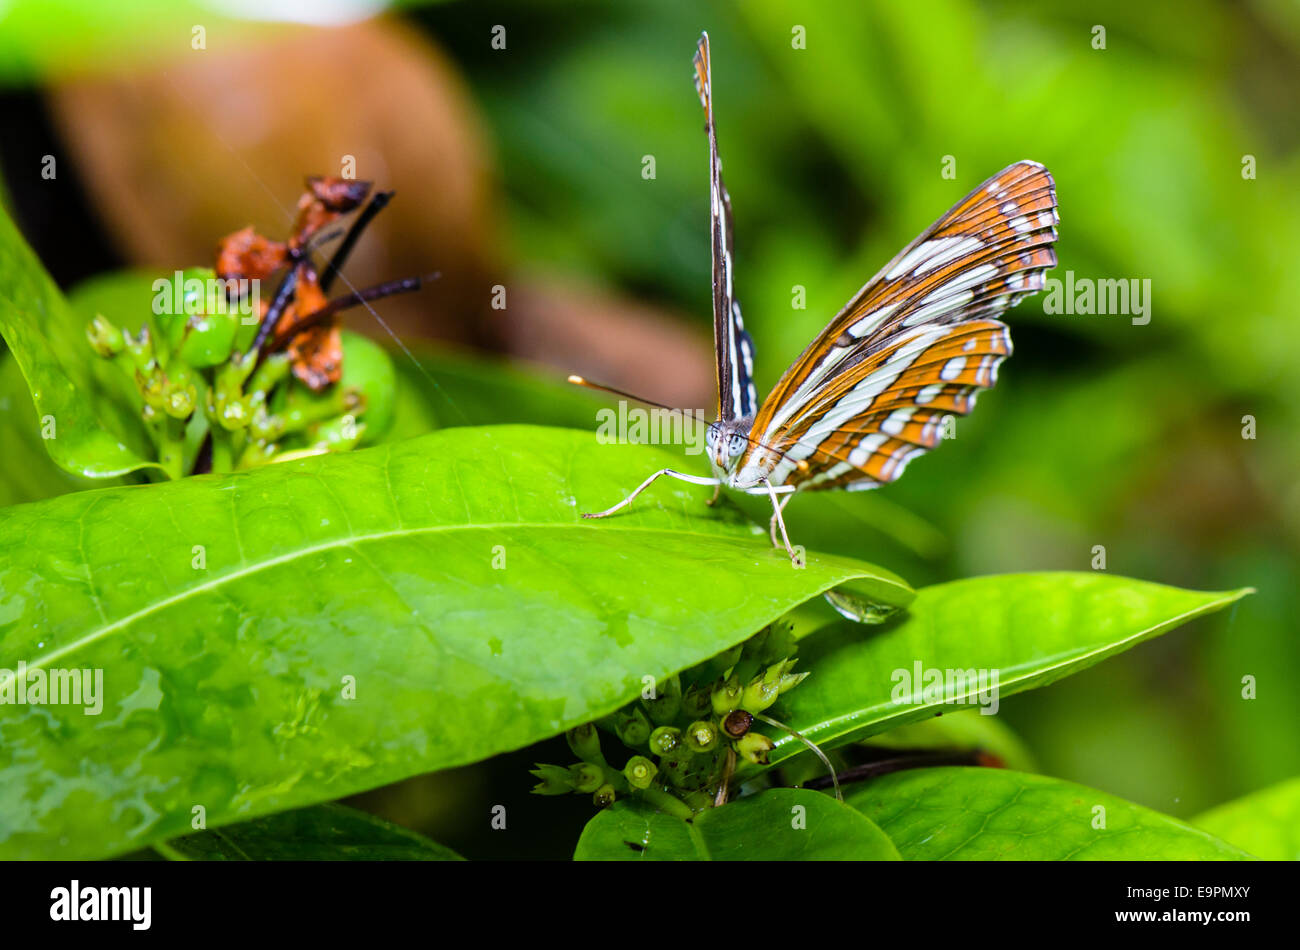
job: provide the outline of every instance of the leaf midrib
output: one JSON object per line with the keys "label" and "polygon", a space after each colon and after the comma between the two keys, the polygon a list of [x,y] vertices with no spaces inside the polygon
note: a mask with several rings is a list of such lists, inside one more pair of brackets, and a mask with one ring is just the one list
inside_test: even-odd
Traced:
{"label": "leaf midrib", "polygon": [[[1229,592],[1227,596],[1208,602],[1161,623],[1147,627],[1131,636],[1103,644],[1095,649],[1069,655],[1057,654],[1062,659],[1040,667],[1031,667],[1027,663],[1010,669],[1023,671],[1012,676],[1007,686],[1016,686],[1028,680],[1066,667],[1072,663],[1084,660],[1106,650],[1124,645],[1161,629],[1168,629],[1218,606],[1238,600],[1252,592],[1249,587],[1238,591]],[[859,710],[854,713],[827,718],[812,726],[806,726],[799,730],[806,735],[815,734],[822,729],[832,729],[852,722],[867,710]],[[932,705],[957,705],[979,693],[977,689],[951,701]],[[793,748],[794,740],[784,737],[776,740],[777,748]],[[853,731],[851,727],[833,734],[822,741],[836,740]],[[884,717],[865,724],[864,728],[876,723],[887,722],[889,717]],[[925,703],[906,707],[913,709],[927,708]],[[780,759],[773,757],[772,766],[777,765],[787,757]],[[1000,675],[999,691],[1003,681]]]}
{"label": "leaf midrib", "polygon": [[[470,531],[519,529],[603,531],[607,533],[642,533],[746,543],[744,538],[687,530],[630,526],[605,527],[580,523],[568,524],[553,522],[505,522],[475,524],[435,525],[343,537],[257,562],[220,575],[155,602],[90,632],[26,665],[27,671],[39,669],[151,614],[172,607],[190,597],[220,588],[224,584],[321,552],[375,541],[447,531]],[[884,576],[862,572],[861,576],[870,576],[899,587]],[[0,679],[0,687],[7,682]]]}

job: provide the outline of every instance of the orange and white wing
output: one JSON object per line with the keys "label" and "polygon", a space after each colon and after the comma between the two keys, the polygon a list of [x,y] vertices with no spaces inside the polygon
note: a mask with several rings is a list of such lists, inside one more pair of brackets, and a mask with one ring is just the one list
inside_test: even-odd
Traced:
{"label": "orange and white wing", "polygon": [[784,374],[757,413],[740,476],[803,489],[872,488],[898,478],[910,460],[939,443],[944,415],[969,413],[979,390],[993,386],[999,364],[1012,352],[1008,327],[994,318],[1044,286],[1044,271],[1056,264],[1057,214],[1054,181],[1043,165],[1023,160],[1005,168],[965,197],[909,245],[867,283]]}

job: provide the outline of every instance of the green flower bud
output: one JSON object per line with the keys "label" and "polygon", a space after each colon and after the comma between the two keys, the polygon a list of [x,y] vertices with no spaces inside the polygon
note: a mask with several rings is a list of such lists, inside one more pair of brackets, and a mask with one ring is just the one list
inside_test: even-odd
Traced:
{"label": "green flower bud", "polygon": [[599,735],[594,723],[586,723],[566,731],[566,739],[572,752],[581,760],[600,765],[604,765],[604,758],[601,751]]}
{"label": "green flower bud", "polygon": [[164,390],[164,383],[161,371],[155,362],[144,370],[137,369],[135,375],[136,384],[146,405],[156,410],[166,412],[166,404]]}
{"label": "green flower bud", "polygon": [[125,344],[125,339],[122,331],[102,315],[97,314],[87,329],[87,336],[92,346],[99,355],[106,358],[114,356],[123,351]]}
{"label": "green flower bud", "polygon": [[711,701],[712,709],[715,715],[722,717],[739,706],[742,698],[743,691],[738,677],[733,674],[730,678],[715,685],[712,692]]}
{"label": "green flower bud", "polygon": [[773,679],[766,675],[755,677],[744,690],[740,707],[745,710],[754,713],[762,712],[775,702],[780,693],[780,673]]}
{"label": "green flower bud", "polygon": [[630,748],[639,748],[645,745],[651,735],[651,725],[645,713],[638,706],[629,706],[621,710],[615,715],[614,730],[619,739]]}
{"label": "green flower bud", "polygon": [[539,779],[539,783],[532,789],[532,793],[542,795],[558,795],[571,793],[574,791],[572,778],[569,769],[560,766],[538,763],[536,768],[529,773]]}
{"label": "green flower bud", "polygon": [[[279,383],[289,377],[291,369],[291,361],[287,352],[278,352],[268,356],[258,364],[250,376],[246,376],[247,382],[242,388],[249,393],[268,393]],[[256,356],[252,354],[241,359],[250,360],[256,365]]]}
{"label": "green flower bud", "polygon": [[684,742],[681,730],[675,727],[667,726],[660,726],[651,733],[648,743],[650,750],[653,754],[663,756],[671,754],[684,746]]}
{"label": "green flower bud", "polygon": [[685,740],[688,747],[693,751],[699,753],[708,752],[716,748],[720,740],[718,728],[712,722],[705,720],[700,720],[690,724],[685,733]]}
{"label": "green flower bud", "polygon": [[604,808],[613,804],[616,799],[616,791],[613,785],[608,783],[599,787],[593,795],[593,802],[597,808]]}
{"label": "green flower bud", "polygon": [[599,766],[592,763],[583,762],[572,765],[569,770],[574,790],[581,793],[588,793],[595,792],[605,781],[604,770]]}
{"label": "green flower bud", "polygon": [[650,787],[658,772],[658,767],[649,759],[643,756],[638,755],[632,757],[625,766],[623,773],[629,784],[636,789],[644,789]]}
{"label": "green flower bud", "polygon": [[157,364],[150,334],[147,326],[143,326],[136,336],[126,332],[123,337],[124,349],[137,373],[143,373],[156,368]]}
{"label": "green flower bud", "polygon": [[785,658],[769,666],[760,676],[756,676],[747,686],[740,707],[757,714],[774,703],[781,693],[789,690],[802,681],[806,674],[794,674],[790,672],[798,660],[794,658]]}
{"label": "green flower bud", "polygon": [[174,357],[163,374],[162,385],[163,410],[173,418],[185,419],[192,415],[199,403],[198,377],[191,367],[178,357]]}
{"label": "green flower bud", "polygon": [[735,743],[737,753],[748,762],[757,765],[766,765],[768,761],[768,754],[774,746],[774,742],[766,736],[757,732],[748,732]]}
{"label": "green flower bud", "polygon": [[237,313],[208,313],[190,315],[184,324],[184,333],[177,354],[196,367],[210,367],[226,362],[232,351],[240,317]]}
{"label": "green flower bud", "polygon": [[789,673],[784,674],[781,679],[779,691],[782,695],[796,686],[809,676],[810,672],[802,672],[797,674]]}
{"label": "green flower bud", "polygon": [[268,411],[264,403],[259,402],[252,408],[250,421],[248,425],[249,433],[256,439],[267,441],[273,441],[283,435],[286,427],[284,418],[278,414],[273,414]]}
{"label": "green flower bud", "polygon": [[651,720],[657,725],[668,725],[675,721],[681,709],[682,693],[679,677],[675,675],[656,685],[654,699],[642,700]]}
{"label": "green flower bud", "polygon": [[368,428],[366,423],[359,422],[353,417],[349,419],[340,417],[330,420],[325,420],[309,427],[307,431],[308,439],[312,445],[324,450],[335,451],[343,451],[350,450],[363,441]]}

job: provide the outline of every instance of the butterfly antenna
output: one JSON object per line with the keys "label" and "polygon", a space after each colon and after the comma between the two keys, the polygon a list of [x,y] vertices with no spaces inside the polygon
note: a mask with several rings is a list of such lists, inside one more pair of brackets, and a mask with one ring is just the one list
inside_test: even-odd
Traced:
{"label": "butterfly antenna", "polygon": [[792,728],[762,713],[757,713],[754,717],[784,731],[810,749],[822,762],[826,767],[831,777],[836,799],[843,804],[843,798],[836,772],[829,759],[817,745]]}
{"label": "butterfly antenna", "polygon": [[567,377],[568,383],[591,389],[605,392],[671,412],[679,413],[696,420],[704,421],[702,413],[696,410],[689,410],[673,407],[609,386],[593,382],[581,376],[572,374]]}
{"label": "butterfly antenna", "polygon": [[[605,392],[642,403],[671,412],[681,413],[691,418],[704,422],[703,415],[697,411],[674,408],[627,392],[610,386],[593,382],[579,375],[569,375],[567,379],[569,383],[591,389]],[[747,435],[746,439],[752,445],[759,446],[785,459],[789,453]],[[804,460],[794,460],[797,468],[802,471],[808,469],[808,463]]]}

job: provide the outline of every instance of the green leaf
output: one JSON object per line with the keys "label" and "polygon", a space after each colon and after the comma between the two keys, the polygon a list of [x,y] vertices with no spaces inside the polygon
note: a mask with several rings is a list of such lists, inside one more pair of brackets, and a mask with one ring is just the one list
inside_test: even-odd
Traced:
{"label": "green leaf", "polygon": [[670,481],[649,490],[628,513],[598,523],[579,519],[583,508],[608,505],[671,458],[645,446],[599,445],[590,433],[528,427],[451,429],[370,450],[305,459],[223,477],[203,476],[150,486],[84,492],[0,511],[0,654],[6,667],[103,669],[102,716],[89,716],[78,707],[0,705],[0,857],[92,857],[116,853],[188,832],[192,807],[204,805],[209,828],[324,800],[518,748],[610,712],[638,694],[645,676],[660,679],[739,642],[801,602],[844,583],[871,600],[905,606],[914,594],[898,577],[862,562],[812,555],[802,571],[739,514],[707,507],[708,489]]}
{"label": "green leaf", "polygon": [[801,789],[775,788],[734,801],[723,807],[702,812],[689,822],[658,811],[638,799],[621,800],[594,816],[585,827],[573,856],[578,860],[899,860],[899,853],[881,829],[856,811],[819,792]]}
{"label": "green leaf", "polygon": [[936,768],[897,772],[850,790],[845,800],[877,823],[894,842],[905,860],[1248,860],[1252,856],[1178,820],[1105,793],[1050,777],[990,768]]}
{"label": "green leaf", "polygon": [[1216,807],[1191,820],[1191,824],[1234,844],[1265,860],[1293,861],[1300,860],[1300,778],[1292,778],[1262,790]]}
{"label": "green leaf", "polygon": [[228,861],[324,860],[390,860],[423,861],[464,860],[455,852],[425,837],[362,811],[332,803],[272,815],[250,821],[174,839],[159,847],[159,851],[171,859]]}
{"label": "green leaf", "polygon": [[20,368],[11,355],[0,356],[0,445],[4,446],[5,464],[0,470],[0,507],[43,499],[67,492],[93,486],[102,487],[106,482],[88,480],[71,474],[60,468],[50,457],[41,438],[41,424]]}
{"label": "green leaf", "polygon": [[[923,588],[904,616],[868,633],[858,624],[838,623],[806,637],[800,644],[800,668],[813,674],[775,707],[774,716],[823,747],[832,747],[960,707],[923,695],[921,684],[912,683],[918,663],[923,671],[996,671],[998,699],[1051,683],[1198,617],[1219,610],[1251,592],[1247,589],[1228,592],[1199,592],[1097,573],[1044,573],[981,577]],[[804,749],[788,735],[772,734],[777,744],[769,756],[772,765]],[[969,707],[977,698],[968,691],[958,698]]]}
{"label": "green leaf", "polygon": [[865,743],[874,747],[904,750],[939,750],[943,749],[978,750],[997,756],[1009,768],[1025,771],[1034,771],[1036,767],[1032,756],[1018,735],[995,716],[981,714],[973,709],[948,713],[897,727],[870,737]]}
{"label": "green leaf", "polygon": [[0,208],[0,331],[24,375],[38,416],[53,435],[45,440],[46,449],[59,466],[73,474],[104,478],[158,466],[149,459],[143,423],[124,396],[126,376],[92,350],[85,336],[85,321],[78,316],[53,283],[6,213]]}

